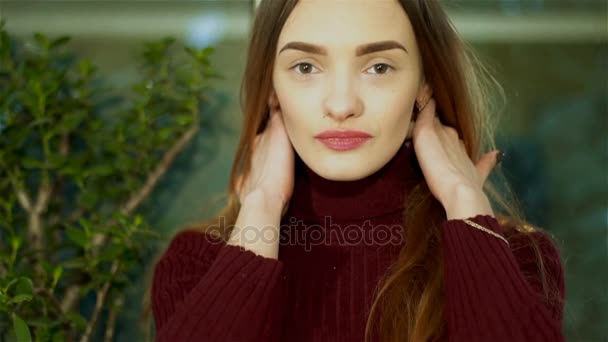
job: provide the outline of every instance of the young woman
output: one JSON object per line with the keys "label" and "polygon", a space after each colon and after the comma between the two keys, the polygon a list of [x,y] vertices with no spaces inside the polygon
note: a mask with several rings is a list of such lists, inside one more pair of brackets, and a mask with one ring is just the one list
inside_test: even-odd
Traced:
{"label": "young woman", "polygon": [[462,341],[561,341],[564,292],[564,272],[558,251],[548,235],[522,221],[510,203],[498,196],[486,180],[500,159],[501,153],[493,148],[488,106],[488,85],[480,68],[454,29],[437,0],[264,0],[259,6],[253,26],[243,86],[244,126],[231,175],[228,206],[213,220],[177,234],[156,266],[151,294],[158,341],[418,341],[439,340]]}

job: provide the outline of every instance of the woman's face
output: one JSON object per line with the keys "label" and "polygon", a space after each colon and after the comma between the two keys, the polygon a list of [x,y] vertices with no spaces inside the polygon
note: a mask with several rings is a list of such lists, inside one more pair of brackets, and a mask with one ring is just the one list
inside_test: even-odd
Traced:
{"label": "woman's face", "polygon": [[[273,87],[282,112],[287,133],[294,148],[304,162],[321,177],[332,180],[357,180],[373,174],[388,162],[396,153],[406,138],[416,98],[421,95],[423,77],[420,57],[412,27],[405,12],[397,1],[369,0],[301,0],[294,8],[280,34],[273,73]],[[368,138],[350,135],[340,138],[318,138],[319,133],[331,131],[356,131],[368,134]]]}

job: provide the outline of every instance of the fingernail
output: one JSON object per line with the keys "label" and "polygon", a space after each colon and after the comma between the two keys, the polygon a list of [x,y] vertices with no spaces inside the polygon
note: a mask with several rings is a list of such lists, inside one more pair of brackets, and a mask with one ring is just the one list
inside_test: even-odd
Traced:
{"label": "fingernail", "polygon": [[499,163],[503,160],[505,153],[501,150],[499,150],[498,154],[497,152],[496,161],[496,165],[501,164]]}

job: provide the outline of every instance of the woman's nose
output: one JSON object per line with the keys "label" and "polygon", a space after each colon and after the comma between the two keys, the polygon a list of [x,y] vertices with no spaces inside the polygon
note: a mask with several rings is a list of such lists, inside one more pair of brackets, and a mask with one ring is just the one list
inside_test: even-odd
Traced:
{"label": "woman's nose", "polygon": [[327,116],[339,121],[347,120],[347,118],[360,116],[363,111],[363,107],[361,99],[360,99],[354,82],[349,77],[343,77],[333,82],[333,86],[329,89],[328,94],[324,102],[324,117]]}

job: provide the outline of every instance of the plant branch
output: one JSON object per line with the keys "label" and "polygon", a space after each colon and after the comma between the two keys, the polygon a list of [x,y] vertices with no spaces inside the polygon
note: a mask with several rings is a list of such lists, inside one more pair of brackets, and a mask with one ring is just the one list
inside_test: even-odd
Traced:
{"label": "plant branch", "polygon": [[[72,223],[77,221],[84,215],[85,211],[83,208],[76,208],[69,214],[65,220],[63,220],[66,223]],[[53,226],[57,224],[62,221],[62,217],[61,215],[56,215],[49,219],[48,224],[49,227]]]}
{"label": "plant branch", "polygon": [[98,292],[97,290],[95,307],[92,315],[90,319],[83,335],[80,341],[83,342],[88,342],[91,334],[99,316],[103,308],[104,302],[112,281],[112,279],[118,271],[119,264],[118,259],[112,263],[110,275],[110,279],[106,282],[104,284]]}
{"label": "plant branch", "polygon": [[47,210],[48,204],[52,194],[52,187],[48,179],[44,179],[39,189],[35,205],[29,212],[28,239],[29,241],[36,250],[40,250],[43,248],[42,233],[42,223],[41,216]]}
{"label": "plant branch", "polygon": [[[162,176],[163,176],[179,154],[195,136],[199,129],[198,123],[195,123],[193,126],[183,133],[180,137],[165,153],[157,166],[148,177],[141,188],[131,196],[121,208],[121,212],[125,215],[131,214],[143,201],[152,191]],[[73,285],[66,289],[62,302],[63,309],[70,309],[74,304],[78,298],[78,293],[81,286]],[[93,239],[93,248],[100,247],[105,241],[106,235],[96,235]]]}
{"label": "plant branch", "polygon": [[61,301],[61,307],[64,312],[68,312],[73,306],[79,296],[80,287],[76,285],[71,285],[73,286],[70,286],[65,290],[64,295]]}
{"label": "plant branch", "polygon": [[31,201],[28,196],[24,189],[20,189],[17,185],[12,182],[16,192],[17,198],[20,204],[24,210],[28,213],[32,211],[32,208]]}
{"label": "plant branch", "polygon": [[47,288],[41,287],[42,288],[37,288],[35,292],[42,295],[48,299],[49,299],[54,308],[58,311],[58,316],[63,317],[64,315],[64,311],[60,303],[57,299]]}
{"label": "plant branch", "polygon": [[170,149],[166,151],[158,165],[148,177],[142,188],[131,197],[122,208],[122,213],[126,215],[132,213],[151,192],[162,176],[164,175],[175,159],[194,137],[199,129],[198,125],[195,125],[182,134],[182,135]]}
{"label": "plant branch", "polygon": [[29,197],[25,189],[20,187],[16,178],[15,175],[13,175],[3,159],[0,159],[0,166],[2,166],[8,174],[9,180],[14,189],[19,203],[24,210],[29,213],[32,209],[32,202]]}
{"label": "plant branch", "polygon": [[113,339],[115,329],[116,319],[118,315],[119,307],[120,309],[121,305],[115,305],[110,309],[106,326],[104,337],[104,342],[112,342],[112,337]]}
{"label": "plant branch", "polygon": [[[195,125],[182,134],[182,135],[170,149],[166,151],[161,160],[154,170],[150,173],[143,186],[128,199],[121,209],[121,213],[125,215],[130,215],[150,194],[160,179],[166,172],[179,154],[195,136],[199,129],[198,125]],[[93,242],[93,246],[96,247],[101,245],[105,242],[106,236],[104,235],[95,235]]]}
{"label": "plant branch", "polygon": [[[59,144],[59,155],[64,158],[67,158],[70,150],[69,137],[69,133],[63,132],[61,136]],[[53,216],[48,219],[47,227],[51,227],[59,223],[64,215],[59,214]],[[55,189],[62,189],[64,185],[64,175],[58,174],[54,184]],[[82,209],[78,209],[73,211],[68,217],[69,222],[75,221],[70,219],[74,214],[74,212],[78,211],[82,211]]]}

